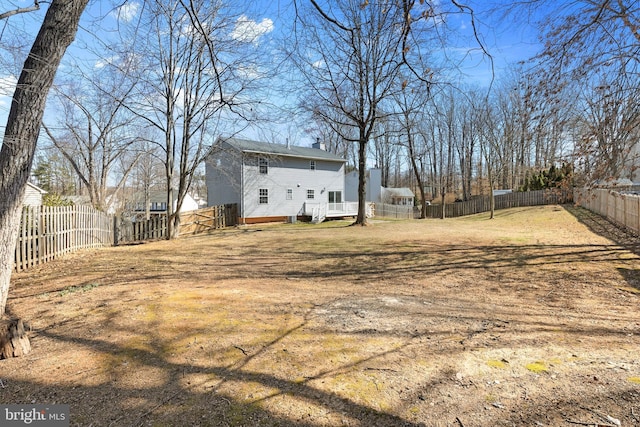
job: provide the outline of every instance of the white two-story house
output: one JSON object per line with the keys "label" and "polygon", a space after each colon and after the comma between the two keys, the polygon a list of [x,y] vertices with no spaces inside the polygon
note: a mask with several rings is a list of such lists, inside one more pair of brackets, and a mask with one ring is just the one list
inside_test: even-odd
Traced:
{"label": "white two-story house", "polygon": [[344,202],[344,170],[346,160],[324,150],[324,145],[317,141],[312,148],[281,144],[266,143],[236,138],[219,138],[206,162],[206,179],[208,202],[209,206],[232,203],[238,204],[240,224],[246,224],[264,222],[285,221],[304,216],[310,217],[313,221],[319,222],[330,216],[351,216],[357,214],[357,202],[353,213],[353,206]]}

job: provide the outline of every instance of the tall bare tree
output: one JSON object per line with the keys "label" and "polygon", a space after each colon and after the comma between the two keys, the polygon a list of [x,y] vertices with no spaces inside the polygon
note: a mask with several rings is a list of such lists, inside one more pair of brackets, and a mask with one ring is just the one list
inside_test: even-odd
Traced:
{"label": "tall bare tree", "polygon": [[366,157],[368,144],[374,135],[377,123],[386,114],[380,105],[398,88],[396,77],[403,63],[403,38],[400,32],[406,22],[405,11],[400,3],[392,1],[386,2],[376,1],[365,3],[354,0],[343,0],[327,5],[312,0],[310,7],[298,15],[301,30],[299,50],[294,57],[298,66],[303,73],[309,92],[304,106],[331,126],[333,131],[346,141],[357,145],[358,157],[358,213],[355,224],[365,225],[367,221],[365,201],[366,189]]}
{"label": "tall bare tree", "polygon": [[80,18],[89,0],[52,0],[22,70],[15,89],[0,152],[0,315],[5,312],[13,263],[14,249],[19,227],[20,215],[26,184],[31,171],[48,93],[59,65],[67,48],[75,38]]}
{"label": "tall bare tree", "polygon": [[615,178],[633,179],[640,165],[636,148],[640,140],[640,88],[637,78],[617,69],[598,72],[598,84],[590,85],[584,90],[582,97],[582,108],[576,111],[575,125],[579,136],[576,145],[578,157],[591,166],[583,171],[585,176],[594,181]]}
{"label": "tall bare tree", "polygon": [[483,105],[479,112],[481,114],[480,139],[481,156],[484,161],[489,188],[490,204],[490,218],[493,219],[495,211],[495,202],[494,189],[498,181],[497,171],[504,165],[504,161],[503,156],[505,151],[502,146],[504,141],[504,131],[499,124],[500,118],[500,114],[497,110],[497,106],[488,99]]}
{"label": "tall bare tree", "polygon": [[421,204],[421,218],[426,218],[427,206],[427,195],[425,189],[426,185],[425,180],[425,166],[426,147],[424,135],[421,131],[421,125],[425,117],[425,110],[428,106],[429,97],[420,85],[409,85],[402,91],[394,96],[396,102],[400,113],[398,119],[400,126],[400,141],[406,148],[413,175],[417,185],[420,196]]}
{"label": "tall bare tree", "polygon": [[[135,82],[130,82],[116,70],[109,67],[103,67],[93,76],[84,78],[76,76],[75,80],[65,83],[55,90],[57,104],[60,112],[55,118],[56,122],[43,125],[46,133],[53,144],[70,163],[88,195],[92,205],[99,210],[107,211],[116,199],[114,195],[121,191],[127,180],[127,176],[137,161],[139,156],[126,156],[138,140],[134,117],[123,107],[135,86]],[[109,181],[115,182],[116,190],[111,194],[107,193]],[[118,174],[114,174],[116,165],[123,166]],[[121,164],[126,158],[126,165]]]}
{"label": "tall bare tree", "polygon": [[216,123],[225,115],[249,119],[251,113],[248,98],[241,98],[252,81],[260,76],[260,71],[253,67],[252,59],[246,52],[254,48],[258,35],[234,34],[234,28],[238,23],[238,16],[231,15],[221,3],[202,0],[180,0],[162,1],[150,0],[147,5],[142,22],[152,36],[139,40],[137,47],[146,61],[140,68],[141,90],[135,103],[129,104],[129,109],[154,128],[162,135],[162,141],[159,145],[164,153],[165,181],[167,194],[168,238],[175,237],[179,232],[181,207],[197,168],[207,156],[209,148],[213,143]]}
{"label": "tall bare tree", "polygon": [[[543,35],[544,49],[535,59],[535,70],[540,76],[536,90],[548,97],[550,105],[559,104],[562,98],[574,100],[569,91],[587,95],[573,104],[583,106],[592,113],[600,112],[589,120],[597,120],[605,113],[604,109],[624,108],[621,104],[615,107],[611,102],[612,97],[620,99],[620,92],[607,94],[603,88],[610,86],[620,88],[625,81],[625,95],[631,103],[640,90],[638,79],[640,75],[640,58],[637,53],[640,48],[640,3],[630,0],[577,0],[560,3],[549,0],[535,0],[524,2],[514,2],[510,9],[522,17],[544,11],[546,6],[553,5],[553,15],[545,16],[540,25]],[[582,134],[574,151],[575,162],[597,166],[589,171],[589,180],[616,178],[624,171],[618,167],[628,147],[621,148],[619,137],[608,137],[599,129],[591,128],[591,135],[586,135],[579,129],[565,129],[565,134]],[[571,124],[585,130],[589,128],[577,110],[578,117],[570,120],[565,117],[553,124]],[[594,147],[601,151],[594,163]],[[607,133],[612,136],[611,127]],[[569,108],[565,111],[576,111]],[[606,126],[613,125],[611,121]]]}

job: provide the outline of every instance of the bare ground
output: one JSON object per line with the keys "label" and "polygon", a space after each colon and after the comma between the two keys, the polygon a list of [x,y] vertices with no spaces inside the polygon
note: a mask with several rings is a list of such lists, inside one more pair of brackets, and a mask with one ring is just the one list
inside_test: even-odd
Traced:
{"label": "bare ground", "polygon": [[72,425],[92,426],[503,426],[640,425],[640,280],[638,240],[586,211],[571,207],[549,206],[499,211],[493,221],[484,214],[460,219],[376,222],[372,227],[348,227],[348,222],[265,226],[233,229],[208,235],[79,253],[15,276],[9,302],[10,314],[31,321],[33,353],[23,358],[0,361],[0,403],[69,403]]}

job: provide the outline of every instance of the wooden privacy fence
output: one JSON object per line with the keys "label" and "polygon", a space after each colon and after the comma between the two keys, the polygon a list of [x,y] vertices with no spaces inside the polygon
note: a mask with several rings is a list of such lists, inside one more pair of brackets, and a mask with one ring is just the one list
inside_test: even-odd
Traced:
{"label": "wooden privacy fence", "polygon": [[180,235],[201,233],[236,225],[238,216],[236,203],[224,205],[214,206],[184,213],[181,217]]}
{"label": "wooden privacy fence", "polygon": [[637,234],[640,234],[640,191],[631,189],[627,190],[598,188],[590,189],[584,189],[576,190],[576,202],[581,206],[604,217],[617,224]]}
{"label": "wooden privacy fence", "polygon": [[20,228],[15,250],[15,269],[19,271],[51,260],[60,255],[81,249],[101,247],[110,245],[113,240],[112,220],[110,216],[87,206],[72,206],[58,207],[36,206],[24,206],[22,213]]}
{"label": "wooden privacy fence", "polygon": [[374,212],[376,217],[390,218],[403,219],[410,219],[419,218],[420,214],[419,207],[410,206],[404,205],[396,205],[381,203],[375,203],[375,208]]}
{"label": "wooden privacy fence", "polygon": [[[193,211],[186,212],[181,215],[180,235],[195,234],[237,225],[237,204],[228,204],[205,208]],[[142,220],[134,221],[120,218],[114,219],[114,243],[115,245],[140,241],[165,238],[167,237],[167,215],[155,215],[148,220]]]}
{"label": "wooden privacy fence", "polygon": [[114,237],[113,244],[118,245],[124,243],[128,243],[149,240],[167,238],[167,214],[160,214],[154,215],[148,220],[141,220],[133,221],[127,218],[115,217],[113,221]]}
{"label": "wooden privacy fence", "polygon": [[[567,203],[573,201],[573,194],[572,190],[550,189],[548,190],[542,190],[526,192],[514,192],[502,195],[495,196],[495,210],[518,207]],[[491,211],[491,203],[490,196],[479,196],[467,201],[453,203],[445,205],[445,218],[465,216]],[[407,218],[420,218],[420,208],[412,208],[413,217],[410,216],[409,207],[403,206],[398,206],[395,212],[387,207],[392,205],[384,205],[376,204],[376,216],[384,217]],[[426,215],[427,218],[440,218],[442,213],[442,205],[428,205]]]}
{"label": "wooden privacy fence", "polygon": [[[52,207],[40,206],[24,206],[22,214],[19,233],[16,243],[14,267],[18,271],[24,270],[37,264],[45,263],[61,255],[82,249],[108,246],[137,241],[165,238],[167,234],[167,222],[166,215],[158,215],[148,221],[131,221],[105,214],[87,206]],[[193,234],[235,225],[237,221],[237,204],[217,206],[182,214],[182,234]]]}

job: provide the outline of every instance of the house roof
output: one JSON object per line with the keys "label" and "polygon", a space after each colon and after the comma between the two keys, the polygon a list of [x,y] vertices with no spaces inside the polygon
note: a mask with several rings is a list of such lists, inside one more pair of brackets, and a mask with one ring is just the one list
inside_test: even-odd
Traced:
{"label": "house roof", "polygon": [[46,194],[47,192],[47,191],[43,189],[28,181],[26,182],[27,186],[40,193],[41,194]]}
{"label": "house roof", "polygon": [[243,152],[261,154],[275,155],[293,157],[317,160],[340,162],[346,162],[346,160],[334,154],[324,150],[315,148],[296,146],[292,145],[288,146],[281,144],[269,143],[236,138],[222,138],[220,139],[237,150]]}
{"label": "house roof", "polygon": [[384,191],[389,195],[393,197],[415,197],[413,192],[408,188],[384,188]]}

